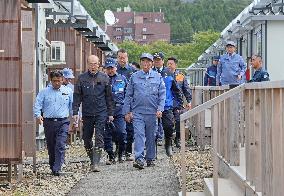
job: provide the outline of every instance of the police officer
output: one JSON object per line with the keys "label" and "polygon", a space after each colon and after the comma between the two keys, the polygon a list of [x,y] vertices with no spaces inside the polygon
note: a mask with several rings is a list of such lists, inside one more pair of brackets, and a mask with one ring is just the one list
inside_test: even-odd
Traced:
{"label": "police officer", "polygon": [[105,143],[105,149],[109,156],[109,160],[106,164],[111,164],[115,163],[115,156],[113,150],[113,140],[117,144],[118,154],[118,161],[121,162],[123,161],[123,154],[125,153],[126,137],[126,123],[122,111],[125,95],[127,81],[125,77],[117,73],[116,63],[114,59],[108,58],[105,63],[106,72],[110,79],[112,87],[112,92],[114,103],[114,119],[113,124],[107,123],[105,131],[105,135],[104,139]]}
{"label": "police officer", "polygon": [[252,79],[248,82],[256,82],[269,81],[270,79],[269,80],[269,75],[267,71],[263,68],[262,63],[262,57],[258,55],[253,55],[251,58],[251,64],[255,71],[255,72]]}
{"label": "police officer", "polygon": [[[162,124],[165,136],[165,148],[167,156],[171,157],[172,155],[172,145],[173,133],[175,132],[174,121],[173,107],[174,97],[178,100],[178,104],[177,108],[181,109],[183,103],[182,96],[180,89],[177,84],[174,78],[174,75],[168,68],[164,67],[164,54],[161,52],[157,52],[153,54],[154,61],[154,65],[155,67],[153,69],[160,73],[163,78],[165,84],[166,90],[166,96],[165,107],[162,116]],[[157,132],[158,136],[157,137],[161,136],[161,132]],[[162,129],[158,129],[158,131],[160,130]]]}
{"label": "police officer", "polygon": [[[167,65],[169,69],[173,74],[174,72],[174,78],[177,83],[178,87],[182,90],[181,91],[187,102],[188,103],[184,106],[186,110],[191,109],[191,104],[192,96],[191,91],[189,87],[188,83],[183,73],[178,71],[176,68],[177,68],[178,60],[176,57],[169,57],[167,61]],[[180,114],[185,110],[179,106],[182,105],[177,97],[175,95],[174,103],[174,107],[173,112],[175,120],[175,126],[176,132],[175,143],[177,148],[180,148]]]}
{"label": "police officer", "polygon": [[[105,126],[107,119],[110,123],[113,119],[113,107],[111,87],[110,81],[108,76],[102,72],[98,71],[99,67],[99,59],[96,55],[92,55],[88,57],[88,71],[80,75],[79,76],[77,81],[75,84],[74,92],[73,113],[77,114],[81,103],[82,103],[83,136],[84,144],[87,153],[90,159],[91,163],[90,170],[94,172],[100,171],[98,167],[99,162],[101,157],[102,150],[104,147],[104,132]],[[92,139],[94,131],[95,126],[95,144],[93,149],[93,144]],[[78,121],[78,115],[74,115],[74,121]]]}
{"label": "police officer", "polygon": [[73,72],[72,69],[68,68],[64,68],[62,71],[63,75],[63,84],[68,87],[72,89],[72,93],[74,90],[74,85],[71,83],[74,78]]}
{"label": "police officer", "polygon": [[38,123],[44,126],[44,131],[46,139],[48,152],[49,156],[49,165],[53,175],[58,176],[61,169],[61,167],[64,162],[65,146],[70,122],[68,117],[72,114],[72,105],[73,97],[71,89],[63,85],[63,75],[59,70],[50,72],[51,85],[40,91],[36,98],[34,106],[34,115],[37,119]]}
{"label": "police officer", "polygon": [[213,58],[212,65],[208,67],[205,73],[204,80],[204,86],[216,86],[216,80],[217,70],[217,66],[219,62],[219,58],[221,57],[218,56],[214,56]]}
{"label": "police officer", "polygon": [[232,41],[228,41],[226,45],[226,49],[227,53],[221,56],[220,59],[219,65],[217,67],[217,72],[216,81],[218,86],[221,85],[238,85],[244,83],[246,79],[245,80],[246,65],[243,59],[240,55],[235,53],[236,49],[236,43]]}
{"label": "police officer", "polygon": [[[142,70],[138,71],[133,74],[127,87],[126,95],[123,109],[125,116],[125,120],[129,122],[133,118],[134,134],[134,143],[135,161],[133,166],[140,169],[144,169],[145,159],[146,159],[147,166],[154,166],[154,161],[156,152],[155,149],[155,131],[157,128],[157,118],[161,118],[164,108],[166,95],[164,83],[161,75],[151,69],[153,64],[153,56],[148,53],[143,53],[140,58],[140,62]],[[146,155],[144,158],[144,153],[145,141],[146,143]]]}
{"label": "police officer", "polygon": [[[125,76],[128,81],[133,73],[137,71],[133,66],[129,65],[128,60],[128,54],[126,50],[124,49],[119,49],[117,53],[117,73],[122,75]],[[126,125],[127,136],[126,153],[126,159],[127,161],[131,161],[133,160],[132,153],[132,145],[134,137],[133,134],[134,134],[133,125],[131,122],[127,122]]]}

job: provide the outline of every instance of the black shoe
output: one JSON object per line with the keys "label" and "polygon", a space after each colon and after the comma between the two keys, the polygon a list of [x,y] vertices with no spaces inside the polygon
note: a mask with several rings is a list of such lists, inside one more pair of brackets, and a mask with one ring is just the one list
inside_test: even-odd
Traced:
{"label": "black shoe", "polygon": [[156,165],[154,161],[152,160],[147,160],[147,167],[154,167]]}
{"label": "black shoe", "polygon": [[52,175],[55,176],[60,176],[60,173],[57,171],[52,171]]}
{"label": "black shoe", "polygon": [[139,159],[137,160],[133,163],[133,167],[140,169],[144,169],[144,163],[140,160]]}
{"label": "black shoe", "polygon": [[106,161],[106,165],[110,165],[115,164],[115,156],[113,152],[109,152],[108,155],[108,160]]}
{"label": "black shoe", "polygon": [[110,165],[115,164],[116,160],[115,162],[115,159],[110,159],[106,160],[106,165]]}
{"label": "black shoe", "polygon": [[123,155],[118,155],[118,162],[121,163],[125,162],[126,161],[126,157]]}
{"label": "black shoe", "polygon": [[180,139],[176,139],[175,142],[175,144],[177,148],[181,148],[181,144]]}
{"label": "black shoe", "polygon": [[126,161],[133,161],[134,159],[131,153],[126,153]]}

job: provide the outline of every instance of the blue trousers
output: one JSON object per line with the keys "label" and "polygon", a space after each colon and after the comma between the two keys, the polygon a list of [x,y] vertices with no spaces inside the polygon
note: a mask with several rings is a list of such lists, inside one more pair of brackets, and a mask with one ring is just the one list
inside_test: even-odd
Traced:
{"label": "blue trousers", "polygon": [[[152,114],[143,114],[133,113],[133,117],[134,137],[134,144],[135,160],[140,159],[144,162],[145,158],[147,160],[154,160],[156,156],[156,150],[155,141],[157,126],[157,119],[156,114],[150,115]],[[146,143],[146,155],[144,158],[144,149]]]}
{"label": "blue trousers", "polygon": [[50,169],[53,171],[57,172],[61,170],[61,167],[64,162],[65,152],[65,148],[68,131],[70,122],[69,119],[62,120],[58,121],[56,121],[49,119],[44,119],[44,124],[43,122],[45,136],[46,138],[47,145],[49,157],[49,161]]}
{"label": "blue trousers", "polygon": [[114,120],[113,122],[115,126],[114,131],[107,123],[105,130],[104,141],[104,145],[105,151],[109,153],[113,152],[113,143],[114,141],[117,145],[118,143],[118,153],[121,154],[124,152],[125,152],[126,138],[126,123],[124,119],[124,115],[121,114],[121,115],[114,116]]}
{"label": "blue trousers", "polygon": [[162,119],[160,117],[158,120],[157,132],[156,135],[156,139],[159,140],[163,140],[164,138],[164,132],[162,123]]}

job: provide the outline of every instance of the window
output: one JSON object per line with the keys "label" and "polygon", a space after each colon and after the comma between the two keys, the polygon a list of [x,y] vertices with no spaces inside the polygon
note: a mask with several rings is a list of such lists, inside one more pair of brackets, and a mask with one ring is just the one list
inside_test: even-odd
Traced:
{"label": "window", "polygon": [[161,19],[159,18],[155,18],[155,22],[160,23],[161,21]]}
{"label": "window", "polygon": [[124,36],[124,40],[133,40],[133,38],[130,34],[129,36]]}
{"label": "window", "polygon": [[132,18],[128,20],[127,21],[128,25],[129,24],[133,23],[133,19]]}
{"label": "window", "polygon": [[144,32],[148,31],[147,30],[147,28],[145,27],[141,30]]}
{"label": "window", "polygon": [[122,29],[120,27],[115,29],[117,32],[122,31]]}
{"label": "window", "polygon": [[147,38],[147,36],[145,35],[143,35],[143,40],[146,40]]}
{"label": "window", "polygon": [[116,41],[117,40],[120,40],[121,38],[121,36],[115,36]]}
{"label": "window", "polygon": [[132,33],[132,28],[124,28],[124,33]]}

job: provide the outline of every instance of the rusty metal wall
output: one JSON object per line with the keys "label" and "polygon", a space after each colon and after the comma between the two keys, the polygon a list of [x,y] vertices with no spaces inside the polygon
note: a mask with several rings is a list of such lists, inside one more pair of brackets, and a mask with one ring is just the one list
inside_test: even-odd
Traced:
{"label": "rusty metal wall", "polygon": [[65,42],[65,54],[66,64],[64,65],[56,65],[49,68],[49,70],[58,69],[62,69],[66,67],[71,68],[75,73],[76,67],[76,63],[75,65],[76,59],[75,49],[76,37],[76,31],[72,28],[57,27],[53,28],[50,28],[47,34],[47,39],[50,41],[61,41]]}
{"label": "rusty metal wall", "polygon": [[91,43],[87,38],[83,38],[83,52],[82,50],[83,54],[83,72],[87,71],[88,67],[87,69],[87,59],[89,55],[91,55],[92,50],[91,47]]}
{"label": "rusty metal wall", "polygon": [[21,42],[21,0],[0,0],[0,50],[4,50],[4,52],[0,52],[0,124],[0,163],[7,163],[11,162],[18,163],[22,162],[22,65]]}
{"label": "rusty metal wall", "polygon": [[23,93],[23,100],[22,111],[23,115],[22,118],[23,128],[22,132],[23,140],[23,149],[25,156],[32,157],[36,157],[36,131],[35,120],[33,117],[33,100],[35,100],[36,83],[35,56],[35,32],[34,13],[33,9],[26,9],[22,8],[21,14],[22,22],[22,51],[23,79],[22,83]]}
{"label": "rusty metal wall", "polygon": [[78,32],[76,30],[76,37],[75,52],[76,56],[75,57],[75,61],[76,69],[74,73],[75,75],[75,79],[79,77],[78,76],[81,72],[82,74],[83,69],[83,65],[82,61],[83,55],[82,49],[83,51],[83,39],[82,35]]}

